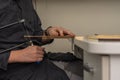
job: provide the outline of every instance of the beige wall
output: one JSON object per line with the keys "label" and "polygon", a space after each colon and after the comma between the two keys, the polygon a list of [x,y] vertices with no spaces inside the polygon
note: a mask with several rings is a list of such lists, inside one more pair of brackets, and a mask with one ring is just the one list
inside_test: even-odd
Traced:
{"label": "beige wall", "polygon": [[[37,1],[36,6],[37,6],[36,9],[41,19],[44,28],[48,27],[49,25],[58,26],[62,26],[72,31],[77,35],[81,35],[98,34],[120,34],[120,1],[115,0],[111,1],[110,0],[106,1],[97,0],[91,1],[93,0],[35,0]],[[52,44],[48,46],[47,45],[47,50],[52,51],[71,51],[71,45],[69,41],[65,40],[54,40],[56,41]]]}

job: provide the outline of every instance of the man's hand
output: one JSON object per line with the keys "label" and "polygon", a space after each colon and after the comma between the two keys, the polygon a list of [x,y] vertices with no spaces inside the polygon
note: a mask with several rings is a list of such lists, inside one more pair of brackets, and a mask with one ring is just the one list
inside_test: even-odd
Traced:
{"label": "man's hand", "polygon": [[47,29],[47,33],[51,36],[67,36],[65,35],[75,36],[72,32],[61,27],[51,27]]}
{"label": "man's hand", "polygon": [[9,59],[9,61],[7,62],[12,63],[19,62],[23,62],[27,63],[34,62],[42,61],[44,56],[44,48],[37,46],[30,46],[26,48],[21,50],[11,51]]}

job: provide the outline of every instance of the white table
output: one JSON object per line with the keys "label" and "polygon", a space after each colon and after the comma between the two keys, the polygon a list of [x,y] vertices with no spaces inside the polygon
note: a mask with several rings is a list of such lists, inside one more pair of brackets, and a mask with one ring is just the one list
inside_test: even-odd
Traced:
{"label": "white table", "polygon": [[[91,72],[84,71],[84,80],[120,80],[120,41],[103,41],[93,40],[87,39],[84,37],[76,37],[74,41],[74,44],[78,47],[82,49],[84,53],[83,54],[84,65],[90,66],[88,67],[91,68]],[[83,53],[78,53],[81,54]],[[76,55],[78,55],[77,53]]]}

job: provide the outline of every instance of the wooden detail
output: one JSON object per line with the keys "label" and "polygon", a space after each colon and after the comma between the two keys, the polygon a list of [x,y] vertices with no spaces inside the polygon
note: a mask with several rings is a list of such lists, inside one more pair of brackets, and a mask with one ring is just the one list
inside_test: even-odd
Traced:
{"label": "wooden detail", "polygon": [[28,38],[38,38],[51,39],[55,39],[55,38],[59,39],[63,39],[74,38],[76,36],[68,36],[70,35],[64,36],[36,36],[26,35],[23,37]]}
{"label": "wooden detail", "polygon": [[120,35],[94,35],[92,36],[88,36],[88,39],[94,39],[102,41],[120,41]]}

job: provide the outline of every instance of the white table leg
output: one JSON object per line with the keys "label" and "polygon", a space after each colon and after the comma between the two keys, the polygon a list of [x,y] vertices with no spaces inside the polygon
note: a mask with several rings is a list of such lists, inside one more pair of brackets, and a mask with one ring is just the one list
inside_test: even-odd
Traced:
{"label": "white table leg", "polygon": [[108,56],[102,56],[102,80],[110,80],[110,74],[109,76],[110,72],[110,57]]}
{"label": "white table leg", "polygon": [[110,76],[110,80],[120,80],[120,55],[111,55],[110,58],[110,71],[111,69]]}

